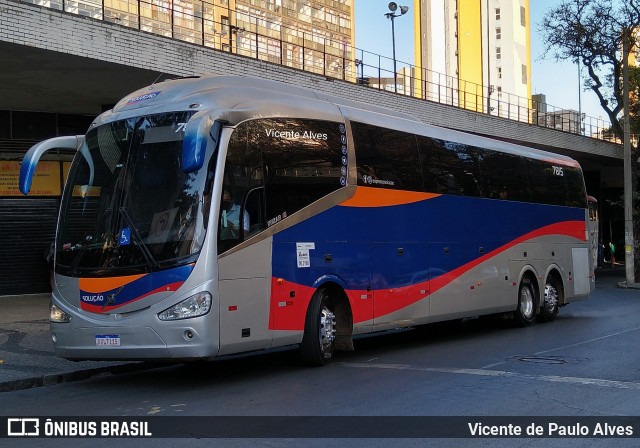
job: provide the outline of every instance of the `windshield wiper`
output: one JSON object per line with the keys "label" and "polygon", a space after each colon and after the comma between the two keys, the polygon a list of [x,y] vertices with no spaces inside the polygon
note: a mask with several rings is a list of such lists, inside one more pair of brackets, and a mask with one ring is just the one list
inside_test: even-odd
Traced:
{"label": "windshield wiper", "polygon": [[119,211],[121,215],[125,220],[130,227],[133,236],[136,242],[135,245],[140,248],[140,250],[149,265],[158,270],[160,267],[158,263],[142,239],[138,231],[136,226],[131,218],[125,208],[121,207]]}

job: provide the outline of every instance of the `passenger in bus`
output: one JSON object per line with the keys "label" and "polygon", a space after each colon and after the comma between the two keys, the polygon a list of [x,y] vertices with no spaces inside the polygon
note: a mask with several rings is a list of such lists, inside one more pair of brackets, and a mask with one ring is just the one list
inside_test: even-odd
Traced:
{"label": "passenger in bus", "polygon": [[[239,226],[240,212],[241,206],[235,203],[229,189],[224,188],[221,206],[221,239],[240,239]],[[250,224],[250,217],[245,209],[243,216],[243,235],[245,235],[249,232]]]}

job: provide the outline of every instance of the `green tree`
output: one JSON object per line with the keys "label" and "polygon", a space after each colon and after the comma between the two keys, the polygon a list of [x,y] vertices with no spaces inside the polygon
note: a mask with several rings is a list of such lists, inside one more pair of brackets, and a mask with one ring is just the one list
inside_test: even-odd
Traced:
{"label": "green tree", "polygon": [[640,136],[640,67],[629,67],[630,93],[630,116],[631,122],[630,120],[631,133],[637,136]]}
{"label": "green tree", "polygon": [[545,56],[551,56],[558,60],[580,61],[586,69],[588,76],[584,85],[593,91],[598,98],[601,106],[611,122],[613,132],[622,140],[623,132],[621,121],[621,114],[623,107],[622,61],[622,48],[623,42],[633,43],[631,36],[634,30],[640,27],[640,0],[564,0],[560,5],[551,8],[546,12],[539,29],[545,44]]}
{"label": "green tree", "polygon": [[[623,106],[623,44],[631,55],[635,45],[635,37],[640,29],[640,0],[564,0],[561,4],[548,10],[545,15],[539,29],[545,44],[545,56],[551,56],[558,60],[569,60],[582,63],[587,73],[585,86],[593,91],[598,98],[602,109],[607,115],[611,123],[610,131],[622,141],[624,137],[622,116]],[[637,188],[640,171],[637,147],[632,148],[633,198],[633,229],[635,238],[634,247],[635,281],[640,280],[640,196]],[[640,70],[634,67],[630,72],[631,101],[630,122],[632,133],[640,134]]]}

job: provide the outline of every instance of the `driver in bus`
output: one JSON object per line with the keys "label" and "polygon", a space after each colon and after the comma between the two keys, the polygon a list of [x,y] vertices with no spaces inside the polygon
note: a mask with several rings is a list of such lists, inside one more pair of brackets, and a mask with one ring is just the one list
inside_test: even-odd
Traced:
{"label": "driver in bus", "polygon": [[[238,239],[240,236],[239,230],[240,206],[234,202],[230,190],[225,188],[223,192],[221,207],[221,218],[223,239]],[[250,224],[249,214],[244,210],[243,224],[244,236],[249,232]],[[228,237],[224,237],[225,233]]]}

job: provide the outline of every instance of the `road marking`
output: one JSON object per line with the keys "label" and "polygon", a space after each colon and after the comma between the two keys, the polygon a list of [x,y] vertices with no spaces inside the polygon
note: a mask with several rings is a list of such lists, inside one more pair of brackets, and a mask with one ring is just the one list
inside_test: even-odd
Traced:
{"label": "road marking", "polygon": [[614,333],[596,338],[576,343],[548,350],[535,353],[535,355],[538,355],[574,347],[581,345],[586,344],[597,341],[624,334],[640,330],[640,327],[636,327],[630,329]]}
{"label": "road marking", "polygon": [[[596,338],[584,341],[578,342],[573,344],[562,346],[555,348],[534,353],[537,356],[553,352],[575,347],[582,345],[587,344],[598,341],[617,336],[632,332],[639,331],[640,327],[636,327],[630,329],[614,333]],[[506,364],[506,361],[501,361],[489,365],[483,366],[482,369],[488,369],[499,365]]]}
{"label": "road marking", "polygon": [[431,368],[397,364],[350,363],[338,363],[342,366],[357,368],[368,368],[398,370],[415,371],[435,373],[443,373],[492,377],[511,378],[545,382],[574,384],[612,388],[640,390],[640,383],[632,382],[608,380],[593,378],[572,377],[549,375],[538,375],[496,370],[480,369],[448,368]]}

